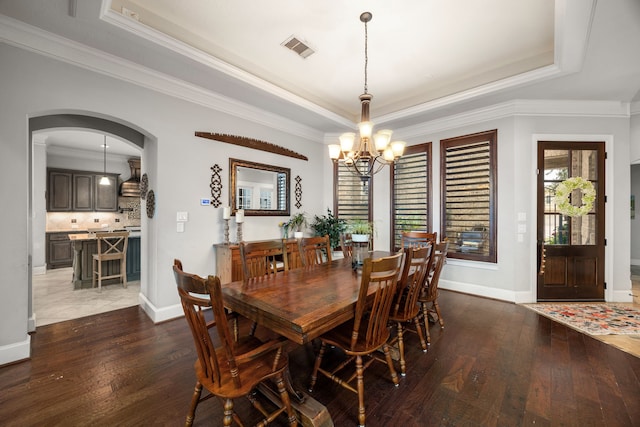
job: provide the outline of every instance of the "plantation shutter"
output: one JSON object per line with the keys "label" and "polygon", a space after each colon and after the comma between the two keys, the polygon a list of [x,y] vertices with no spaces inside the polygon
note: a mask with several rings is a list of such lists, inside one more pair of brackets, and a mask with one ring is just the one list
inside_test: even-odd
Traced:
{"label": "plantation shutter", "polygon": [[431,193],[430,170],[431,143],[408,147],[403,156],[395,161],[392,170],[392,204],[393,216],[392,220],[393,236],[393,251],[401,247],[401,234],[405,231],[431,231]]}
{"label": "plantation shutter", "polygon": [[493,205],[495,190],[495,172],[494,161],[495,131],[458,138],[451,140],[443,140],[441,145],[444,176],[443,187],[443,230],[441,238],[446,238],[450,241],[449,252],[453,257],[495,262],[495,232],[493,228],[495,211]]}
{"label": "plantation shutter", "polygon": [[347,220],[358,219],[371,220],[372,192],[373,194],[372,182],[366,183],[359,176],[355,175],[345,166],[343,162],[337,162],[334,167],[335,178],[334,183],[335,206],[334,208],[335,216],[340,219]]}

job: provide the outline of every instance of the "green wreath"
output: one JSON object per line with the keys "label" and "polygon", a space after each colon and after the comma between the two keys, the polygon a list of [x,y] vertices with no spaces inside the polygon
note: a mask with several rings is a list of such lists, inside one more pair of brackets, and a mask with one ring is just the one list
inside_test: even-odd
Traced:
{"label": "green wreath", "polygon": [[[565,180],[558,185],[556,189],[555,200],[557,210],[562,214],[574,217],[580,217],[586,215],[592,210],[594,202],[596,198],[596,191],[592,182],[580,177],[572,177]],[[572,192],[578,189],[582,191],[582,206],[575,206],[571,204],[569,197]]]}

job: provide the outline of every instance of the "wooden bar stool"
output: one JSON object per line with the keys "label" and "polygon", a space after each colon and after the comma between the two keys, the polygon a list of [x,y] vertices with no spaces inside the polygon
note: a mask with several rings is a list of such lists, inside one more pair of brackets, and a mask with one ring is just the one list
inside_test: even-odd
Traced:
{"label": "wooden bar stool", "polygon": [[[127,285],[126,258],[129,232],[125,231],[122,232],[112,232],[96,233],[97,245],[97,253],[92,255],[92,287],[95,287],[97,281],[99,293],[101,291],[102,281],[108,279],[119,278],[126,289]],[[103,275],[104,261],[119,260],[119,271],[116,273],[110,273],[108,269],[106,274]]]}

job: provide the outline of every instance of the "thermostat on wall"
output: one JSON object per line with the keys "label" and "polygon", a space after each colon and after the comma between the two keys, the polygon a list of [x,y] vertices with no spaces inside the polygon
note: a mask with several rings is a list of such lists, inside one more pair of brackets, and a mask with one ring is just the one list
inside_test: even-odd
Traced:
{"label": "thermostat on wall", "polygon": [[210,199],[205,198],[201,198],[200,201],[200,205],[203,206],[209,206],[211,203]]}

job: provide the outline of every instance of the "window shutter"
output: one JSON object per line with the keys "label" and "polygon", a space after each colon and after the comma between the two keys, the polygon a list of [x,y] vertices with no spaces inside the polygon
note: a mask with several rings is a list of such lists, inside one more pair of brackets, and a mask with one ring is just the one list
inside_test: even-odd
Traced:
{"label": "window shutter", "polygon": [[[372,182],[366,183],[361,180],[359,176],[355,175],[345,166],[343,162],[337,162],[334,167],[335,179],[335,201],[336,205],[334,209],[338,218],[346,220],[358,219],[371,220],[372,192]],[[360,161],[364,167],[367,163]]]}

